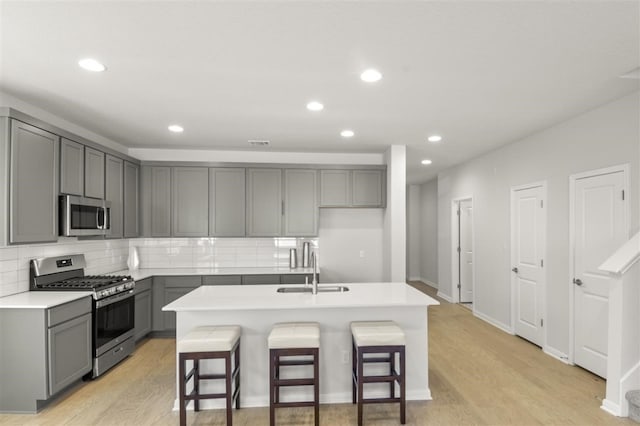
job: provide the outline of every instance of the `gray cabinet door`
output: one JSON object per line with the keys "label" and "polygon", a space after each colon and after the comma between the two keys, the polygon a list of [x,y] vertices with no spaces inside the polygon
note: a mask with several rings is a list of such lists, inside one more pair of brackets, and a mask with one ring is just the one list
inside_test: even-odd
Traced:
{"label": "gray cabinet door", "polygon": [[151,236],[156,237],[167,237],[171,236],[171,167],[152,167],[150,172],[151,176],[151,195],[149,212],[151,225],[150,228]]}
{"label": "gray cabinet door", "polygon": [[276,284],[280,284],[280,275],[274,274],[270,274],[266,275],[242,275],[242,285],[254,285],[267,284],[271,285]]}
{"label": "gray cabinet door", "polygon": [[308,169],[284,169],[284,230],[283,235],[288,236],[313,236],[317,235],[318,212],[317,191],[317,171]]}
{"label": "gray cabinet door", "polygon": [[242,285],[242,275],[213,275],[211,276],[202,276],[202,285]]}
{"label": "gray cabinet door", "polygon": [[352,170],[352,205],[355,207],[381,207],[383,204],[383,191],[382,187],[383,183],[383,177],[382,170]]}
{"label": "gray cabinet door", "polygon": [[124,237],[126,238],[139,237],[139,166],[124,160],[124,218],[123,222],[124,228]]}
{"label": "gray cabinet door", "polygon": [[85,147],[85,185],[84,192],[86,197],[101,199],[105,199],[105,155],[104,153],[89,147]]}
{"label": "gray cabinet door", "polygon": [[208,183],[209,179],[208,172],[208,168],[200,167],[174,167],[172,170],[172,226],[173,236],[180,237],[204,237],[208,236]]}
{"label": "gray cabinet door", "polygon": [[[164,288],[164,297],[165,305],[170,303],[179,298],[185,295],[193,290],[198,287],[174,287],[170,288]],[[164,330],[176,330],[176,312],[163,312],[164,320]]]}
{"label": "gray cabinet door", "polygon": [[9,201],[10,205],[9,230],[9,243],[44,242],[56,242],[58,235],[58,218],[57,199],[58,193],[59,137],[55,135],[16,120],[11,120]]}
{"label": "gray cabinet door", "polygon": [[106,238],[122,238],[124,234],[123,222],[124,220],[124,181],[123,160],[106,154],[105,167],[105,199],[111,202],[110,216],[111,224],[111,234]]}
{"label": "gray cabinet door", "polygon": [[313,278],[312,274],[281,274],[280,277],[280,284],[303,284],[307,283],[311,285]]}
{"label": "gray cabinet door", "polygon": [[91,313],[81,316],[48,329],[48,359],[49,393],[53,395],[92,370],[92,326]]}
{"label": "gray cabinet door", "polygon": [[61,137],[60,156],[60,193],[80,196],[84,196],[84,167],[85,163],[84,152],[84,145]]}
{"label": "gray cabinet door", "polygon": [[266,237],[281,236],[281,231],[283,210],[282,189],[282,171],[279,169],[247,169],[247,236],[259,236]]}
{"label": "gray cabinet door", "polygon": [[245,236],[245,168],[210,168],[209,173],[209,236],[241,237]]}
{"label": "gray cabinet door", "polygon": [[152,311],[152,292],[148,290],[135,294],[135,323],[134,340],[137,341],[146,336],[151,331]]}
{"label": "gray cabinet door", "polygon": [[348,207],[351,202],[351,195],[350,174],[350,170],[320,170],[320,207]]}

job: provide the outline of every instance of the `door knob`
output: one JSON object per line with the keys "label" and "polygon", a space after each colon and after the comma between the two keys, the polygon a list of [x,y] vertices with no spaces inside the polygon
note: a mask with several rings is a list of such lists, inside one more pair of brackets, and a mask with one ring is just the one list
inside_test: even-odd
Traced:
{"label": "door knob", "polygon": [[582,279],[575,279],[574,277],[573,282],[573,283],[579,286],[582,286],[583,284],[584,283],[580,280]]}
{"label": "door knob", "polygon": [[512,270],[512,272],[516,273],[520,272],[519,271],[517,267],[513,267]]}

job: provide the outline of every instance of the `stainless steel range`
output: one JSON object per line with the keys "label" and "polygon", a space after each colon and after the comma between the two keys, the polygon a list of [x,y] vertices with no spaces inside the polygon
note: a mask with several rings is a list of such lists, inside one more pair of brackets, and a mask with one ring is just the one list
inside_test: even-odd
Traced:
{"label": "stainless steel range", "polygon": [[30,269],[31,276],[30,283],[30,291],[82,291],[91,292],[93,300],[93,350],[94,358],[91,379],[99,376],[132,353],[134,348],[134,330],[135,306],[134,289],[135,283],[131,276],[92,275],[88,276],[84,275],[86,264],[85,258],[83,254],[69,255],[31,260]]}

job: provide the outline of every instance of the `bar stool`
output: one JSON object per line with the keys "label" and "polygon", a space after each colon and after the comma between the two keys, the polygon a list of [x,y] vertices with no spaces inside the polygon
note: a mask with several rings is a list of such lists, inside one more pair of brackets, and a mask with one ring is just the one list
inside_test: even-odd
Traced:
{"label": "bar stool", "polygon": [[[203,326],[194,328],[178,341],[177,346],[179,357],[179,387],[180,425],[184,426],[186,422],[186,406],[190,401],[194,401],[194,411],[199,411],[199,401],[205,399],[213,399],[226,398],[226,408],[227,426],[232,426],[232,404],[234,400],[236,409],[240,409],[240,343],[241,327],[236,325],[228,325],[226,326]],[[225,359],[225,372],[221,374],[200,374],[200,361],[206,359]],[[225,393],[200,394],[200,380],[225,380]],[[193,389],[191,393],[186,394],[186,385],[193,376]],[[193,361],[193,368],[186,374],[186,364],[188,360]],[[234,367],[232,372],[232,355],[234,359]],[[232,381],[235,388],[232,394]]]}
{"label": "bar stool", "polygon": [[[405,424],[406,395],[405,366],[405,335],[402,329],[393,321],[367,321],[365,322],[352,322],[351,327],[353,348],[352,353],[352,402],[357,405],[357,411],[358,425],[361,426],[363,422],[363,404],[376,403],[400,403],[400,424]],[[363,394],[364,383],[389,383],[390,396],[386,398],[372,398],[364,399]],[[364,376],[364,367],[365,363],[389,363],[389,375]],[[396,353],[399,354],[400,373],[396,369]],[[396,381],[400,389],[400,396],[396,398],[395,387]],[[377,355],[365,357],[365,353]]]}
{"label": "bar stool", "polygon": [[[274,325],[268,337],[269,355],[269,380],[270,402],[270,426],[275,425],[275,408],[292,407],[301,407],[314,406],[315,425],[319,426],[319,359],[320,331],[319,324],[314,322],[302,322],[300,323],[279,323]],[[314,395],[313,400],[296,402],[281,402],[279,393],[282,386],[314,386]],[[280,368],[286,366],[299,366],[302,365],[313,365],[313,377],[292,379],[280,379]],[[299,357],[306,355],[306,359],[281,359],[281,357]],[[313,359],[308,359],[309,355]]]}

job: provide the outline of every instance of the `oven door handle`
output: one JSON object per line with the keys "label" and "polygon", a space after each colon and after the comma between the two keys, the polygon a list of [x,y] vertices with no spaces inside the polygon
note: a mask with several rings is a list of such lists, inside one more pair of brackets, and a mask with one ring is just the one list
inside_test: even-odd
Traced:
{"label": "oven door handle", "polygon": [[96,307],[101,308],[112,304],[133,296],[134,290],[130,289],[128,291],[111,296],[107,298],[96,301]]}

